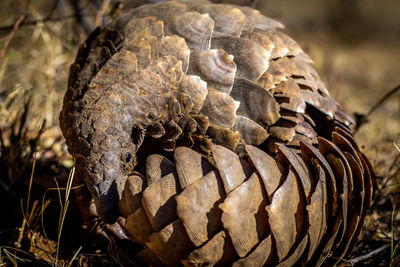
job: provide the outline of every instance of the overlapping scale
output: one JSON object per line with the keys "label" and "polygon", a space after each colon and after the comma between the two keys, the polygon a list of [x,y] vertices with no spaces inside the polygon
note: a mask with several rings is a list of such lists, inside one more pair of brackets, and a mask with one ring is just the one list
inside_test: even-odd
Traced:
{"label": "overlapping scale", "polygon": [[176,202],[174,196],[181,191],[181,190],[176,173],[171,173],[166,176],[162,177],[159,181],[153,183],[146,188],[143,193],[142,204],[145,210],[150,222],[154,229],[159,230],[161,229],[174,219],[177,217],[176,212]]}
{"label": "overlapping scale", "polygon": [[214,27],[213,36],[228,36],[239,37],[241,33],[243,25],[245,21],[246,17],[242,11],[238,8],[229,5],[209,4],[195,4],[194,8],[197,12],[209,14],[214,21]]}
{"label": "overlapping scale", "polygon": [[198,75],[202,80],[206,81],[209,89],[227,93],[229,94],[231,90],[235,75],[236,71],[236,66],[233,60],[233,57],[221,49],[213,49],[209,50],[205,50],[195,51],[191,52],[189,69],[188,73],[194,75]]}
{"label": "overlapping scale", "polygon": [[247,255],[259,241],[265,238],[268,232],[267,223],[267,216],[265,210],[265,196],[263,196],[263,190],[258,175],[254,173],[251,177],[229,193],[223,203],[218,206],[222,211],[222,215],[221,220],[225,229],[227,229],[237,253],[241,258]]}
{"label": "overlapping scale", "polygon": [[240,104],[240,102],[234,100],[232,97],[225,93],[214,91],[208,92],[208,94],[201,110],[200,109],[200,113],[208,117],[210,122],[211,123],[227,128],[231,128],[235,124],[236,118],[236,112]]}
{"label": "overlapping scale", "polygon": [[165,264],[168,266],[177,266],[180,262],[194,247],[188,237],[182,224],[178,219],[168,225],[160,231],[152,234],[150,237],[148,242],[146,242],[147,247]]}
{"label": "overlapping scale", "polygon": [[121,213],[124,217],[127,217],[141,207],[141,203],[142,193],[146,185],[144,181],[144,178],[136,175],[133,175],[128,177],[125,183],[124,190],[122,194],[121,199],[118,204],[119,204],[119,209]]}
{"label": "overlapping scale", "polygon": [[277,138],[280,140],[289,142],[292,141],[295,135],[296,134],[294,129],[292,128],[277,126],[270,126],[268,130],[270,135],[273,137]]}
{"label": "overlapping scale", "polygon": [[154,228],[152,227],[150,222],[146,214],[145,210],[141,207],[133,213],[126,217],[125,231],[130,238],[135,242],[140,243],[144,243],[148,241],[150,236],[154,231]]}
{"label": "overlapping scale", "polygon": [[274,47],[271,53],[271,58],[274,59],[278,59],[286,56],[289,55],[289,49],[279,36],[275,33],[275,30],[268,30],[266,31],[262,31],[263,35],[264,34],[273,42],[274,46]]}
{"label": "overlapping scale", "polygon": [[177,59],[181,61],[183,74],[184,73],[186,73],[189,65],[190,50],[185,39],[179,36],[175,35],[171,36],[167,36],[161,39],[159,45],[158,52],[160,56],[164,56],[171,55],[175,57]]}
{"label": "overlapping scale", "polygon": [[284,259],[288,254],[293,245],[295,244],[298,232],[296,228],[297,224],[295,215],[300,201],[298,186],[294,173],[290,169],[284,182],[275,192],[271,201],[271,204],[266,207],[268,214],[271,231],[276,243],[277,254],[279,259],[280,260]]}
{"label": "overlapping scale", "polygon": [[264,183],[265,188],[269,197],[270,198],[281,183],[282,183],[285,176],[284,168],[273,158],[263,151],[253,146],[246,146],[246,150],[249,155],[251,161],[254,165],[261,177]]}
{"label": "overlapping scale", "polygon": [[231,95],[235,100],[239,101],[240,105],[237,113],[246,117],[258,123],[263,126],[268,126],[273,124],[279,119],[280,115],[279,113],[280,107],[271,94],[262,87],[248,80],[241,78],[237,78],[233,86],[232,90]]}
{"label": "overlapping scale", "polygon": [[260,32],[243,31],[241,35],[241,38],[244,38],[249,39],[257,43],[263,47],[267,52],[267,53],[271,54],[272,51],[275,46],[275,44],[264,34]]}
{"label": "overlapping scale", "polygon": [[133,20],[129,20],[125,26],[125,40],[130,40],[135,39],[139,36],[144,37],[142,36],[150,37],[148,36],[153,36],[157,39],[161,39],[163,37],[164,33],[163,28],[165,23],[161,20],[159,20],[155,17],[146,17],[144,18],[138,18]]}
{"label": "overlapping scale", "polygon": [[284,28],[283,24],[277,21],[267,17],[261,14],[260,11],[244,6],[240,6],[236,7],[238,8],[244,13],[246,17],[242,30],[245,31],[267,30],[269,30],[279,28]]}
{"label": "overlapping scale", "polygon": [[182,221],[185,228],[190,238],[194,245],[199,246],[211,238],[221,227],[221,212],[218,207],[218,203],[220,203],[225,196],[225,193],[218,172],[212,171],[203,177],[203,178],[191,185],[179,195],[177,197],[177,212],[179,217]]}
{"label": "overlapping scale", "polygon": [[146,162],[146,174],[147,184],[149,185],[160,180],[162,176],[163,177],[175,171],[176,170],[175,165],[175,164],[163,156],[158,154],[154,154],[147,157]]}
{"label": "overlapping scale", "polygon": [[108,222],[114,222],[119,215],[124,218],[124,230],[131,240],[147,247],[136,254],[139,259],[150,265],[184,266],[291,266],[295,265],[332,266],[355,246],[373,194],[374,175],[371,165],[355,142],[348,127],[354,122],[331,97],[311,65],[312,61],[291,38],[279,31],[281,24],[248,7],[214,4],[207,1],[178,0],[143,6],[118,18],[102,30],[95,31],[81,47],[71,70],[60,123],[70,150],[77,159],[78,174],[86,182],[94,197],[100,217]]}
{"label": "overlapping scale", "polygon": [[[188,11],[187,6],[183,1],[167,1],[153,5],[144,5],[131,11],[129,15],[135,17],[141,18],[150,17],[156,17],[160,20],[165,22],[163,26],[168,27],[165,23],[171,24],[174,19],[178,16]],[[166,9],[169,12],[165,12]]]}
{"label": "overlapping scale", "polygon": [[218,145],[213,145],[212,148],[213,157],[217,168],[221,176],[226,194],[230,192],[234,189],[241,184],[242,184],[246,177],[245,173],[243,172],[242,165],[240,161],[238,156],[232,151],[222,146]]}
{"label": "overlapping scale", "polygon": [[182,78],[182,79],[180,84],[178,90],[179,91],[188,95],[190,98],[193,104],[192,108],[194,112],[198,113],[201,109],[206,98],[208,92],[207,87],[207,83],[200,78],[199,76],[191,75],[187,75]]}
{"label": "overlapping scale", "polygon": [[174,152],[174,159],[176,163],[176,170],[179,178],[180,186],[184,189],[201,178],[210,171],[212,170],[212,164],[208,163],[206,159],[203,159],[201,155],[192,150],[188,148],[182,147],[177,147]]}
{"label": "overlapping scale", "polygon": [[210,48],[211,37],[214,29],[214,21],[210,17],[208,13],[202,14],[195,12],[186,12],[176,17],[173,26],[174,31],[180,36],[184,38],[187,44],[191,50],[196,51],[201,50],[205,50]]}
{"label": "overlapping scale", "polygon": [[242,77],[254,81],[258,80],[263,73],[268,69],[268,60],[270,56],[270,52],[260,45],[254,41],[243,38],[225,36],[223,37],[217,37],[213,38],[211,43],[211,47],[215,49],[222,49],[229,54],[233,55],[234,61],[237,66],[237,77]]}
{"label": "overlapping scale", "polygon": [[190,254],[186,259],[182,261],[185,266],[227,266],[231,261],[236,256],[234,250],[232,243],[229,238],[228,234],[224,231],[222,231],[217,234],[209,241],[206,244],[190,253]]}
{"label": "overlapping scale", "polygon": [[268,73],[272,78],[272,82],[274,85],[274,86],[281,83],[282,82],[287,80],[288,75],[285,69],[276,62],[274,61],[270,61],[268,70],[265,72]]}
{"label": "overlapping scale", "polygon": [[296,248],[294,252],[287,258],[278,264],[277,267],[287,267],[294,266],[299,259],[302,255],[307,246],[308,242],[307,236],[305,236]]}
{"label": "overlapping scale", "polygon": [[284,165],[290,165],[293,167],[293,171],[296,173],[300,180],[305,194],[305,197],[308,198],[310,194],[311,189],[311,185],[313,181],[313,176],[299,155],[298,156],[295,152],[284,145],[279,143],[278,148],[278,154],[277,158],[280,163]]}
{"label": "overlapping scale", "polygon": [[246,144],[256,145],[260,145],[262,143],[267,139],[269,135],[266,129],[250,119],[244,116],[238,115],[236,118],[235,125],[234,123],[233,129],[239,132],[240,133],[240,137],[244,140]]}
{"label": "overlapping scale", "polygon": [[271,257],[272,259],[272,251],[273,247],[271,239],[271,235],[269,235],[269,236],[259,243],[259,245],[247,256],[235,262],[234,262],[232,266],[236,267],[257,266],[261,266],[268,265],[268,262]]}

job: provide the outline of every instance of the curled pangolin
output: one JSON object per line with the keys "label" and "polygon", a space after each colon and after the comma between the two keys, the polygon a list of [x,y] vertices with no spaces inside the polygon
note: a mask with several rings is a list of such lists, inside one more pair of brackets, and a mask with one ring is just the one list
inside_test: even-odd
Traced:
{"label": "curled pangolin", "polygon": [[142,6],[117,18],[103,29],[94,31],[80,48],[72,66],[60,122],[69,150],[76,160],[77,175],[84,180],[94,199],[101,220],[111,223],[122,217],[122,227],[131,241],[144,245],[135,257],[150,265],[223,266],[252,266],[333,265],[355,247],[364,219],[372,198],[374,175],[370,164],[355,142],[349,129],[353,121],[332,98],[312,67],[312,61],[292,39],[280,31],[282,25],[251,8],[198,1],[178,0]]}

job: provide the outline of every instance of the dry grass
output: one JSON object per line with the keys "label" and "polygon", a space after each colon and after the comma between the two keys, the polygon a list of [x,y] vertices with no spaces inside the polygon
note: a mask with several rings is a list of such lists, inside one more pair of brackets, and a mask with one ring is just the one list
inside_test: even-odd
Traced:
{"label": "dry grass", "polygon": [[[20,25],[6,48],[4,56],[0,61],[0,126],[3,146],[0,151],[0,168],[8,172],[0,180],[0,211],[13,219],[0,223],[0,266],[17,262],[21,265],[67,265],[72,262],[81,266],[116,264],[114,260],[106,254],[106,246],[94,246],[82,240],[91,230],[82,228],[77,209],[69,200],[72,179],[68,179],[68,170],[73,162],[66,152],[58,125],[58,117],[66,84],[69,66],[72,62],[78,45],[84,38],[84,31],[70,15],[74,11],[67,7],[64,11],[64,19],[57,19],[60,14],[58,9],[49,17],[54,2],[49,0],[18,2],[10,1],[0,1],[0,14],[3,26],[13,25],[18,18],[26,13],[26,21],[37,21],[43,18],[53,18],[46,22],[39,22],[29,26]],[[332,96],[340,102],[349,113],[357,112],[364,114],[388,91],[400,83],[400,34],[398,27],[400,19],[397,13],[400,2],[396,0],[370,1],[302,0],[299,4],[289,0],[273,1],[259,1],[257,6],[270,16],[278,18],[287,25],[287,31],[299,42],[315,61],[315,66],[330,89]],[[343,266],[350,265],[351,261],[385,246],[383,250],[370,258],[357,262],[355,266],[399,266],[399,260],[400,206],[400,153],[393,144],[400,144],[400,94],[396,94],[370,116],[370,122],[362,127],[356,137],[376,167],[378,188],[373,206],[368,215],[362,240],[353,254]],[[0,30],[0,48],[2,48],[11,30]],[[344,8],[351,8],[350,2],[357,8],[344,12]],[[33,167],[35,150],[37,165]],[[45,188],[59,188],[47,192]],[[64,235],[70,231],[74,231],[73,235]],[[33,186],[28,190],[31,180]],[[61,188],[70,188],[62,192]]]}
{"label": "dry grass", "polygon": [[[68,179],[68,167],[72,167],[72,161],[66,150],[58,124],[58,118],[67,81],[69,66],[72,62],[78,45],[83,39],[81,31],[75,32],[76,22],[70,18],[52,22],[40,22],[30,26],[22,25],[27,21],[36,21],[48,16],[52,1],[33,1],[29,4],[10,1],[0,1],[0,10],[3,26],[13,25],[15,18],[27,11],[26,19],[14,33],[10,40],[8,30],[0,31],[0,47],[6,52],[0,61],[0,127],[1,131],[0,168],[2,175],[0,182],[0,211],[9,219],[0,221],[0,266],[18,265],[35,266],[68,266],[72,264],[81,266],[106,265],[113,264],[114,260],[105,257],[105,247],[84,241],[91,229],[85,229],[76,206],[70,202],[70,194],[74,189],[72,185],[72,175]],[[53,18],[60,15],[55,12]],[[64,12],[72,12],[68,9]]]}

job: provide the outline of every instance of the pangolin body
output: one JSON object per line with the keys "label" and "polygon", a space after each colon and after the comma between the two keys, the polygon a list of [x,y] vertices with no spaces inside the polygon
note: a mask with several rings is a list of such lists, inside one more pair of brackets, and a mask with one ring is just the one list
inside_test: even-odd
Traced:
{"label": "pangolin body", "polygon": [[103,29],[94,31],[78,52],[75,63],[71,66],[69,82],[60,121],[69,150],[76,160],[77,173],[85,182],[93,196],[100,217],[111,224],[123,216],[122,227],[131,240],[144,246],[135,256],[148,265],[187,266],[252,266],[333,265],[355,247],[373,192],[373,170],[354,140],[349,130],[352,120],[331,97],[311,65],[312,61],[292,39],[280,31],[282,25],[251,8],[198,1],[178,0],[142,6],[117,18]]}

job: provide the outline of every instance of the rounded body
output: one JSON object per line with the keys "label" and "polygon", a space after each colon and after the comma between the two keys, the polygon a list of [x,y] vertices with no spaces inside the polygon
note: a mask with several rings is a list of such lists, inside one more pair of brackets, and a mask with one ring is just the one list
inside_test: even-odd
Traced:
{"label": "rounded body", "polygon": [[86,183],[94,199],[100,217],[110,224],[123,216],[122,227],[132,241],[144,245],[136,256],[147,264],[175,266],[181,264],[190,266],[215,265],[253,266],[274,265],[282,266],[334,264],[355,246],[372,196],[373,171],[368,161],[358,147],[349,130],[352,120],[331,97],[312,66],[312,61],[293,40],[281,31],[282,25],[251,8],[210,3],[206,1],[169,1],[158,4],[144,5],[116,19],[103,29],[94,31],[78,52],[76,62],[72,65],[68,88],[60,118],[61,126],[70,151],[76,159],[77,173]]}

